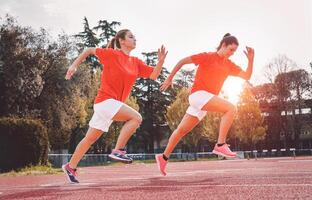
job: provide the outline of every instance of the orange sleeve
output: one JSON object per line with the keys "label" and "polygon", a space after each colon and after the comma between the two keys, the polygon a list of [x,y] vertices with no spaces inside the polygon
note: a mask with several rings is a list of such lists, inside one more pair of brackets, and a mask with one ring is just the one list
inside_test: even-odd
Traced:
{"label": "orange sleeve", "polygon": [[206,53],[198,53],[200,54],[196,54],[191,56],[192,62],[196,65],[198,65],[204,62],[207,57],[208,54]]}
{"label": "orange sleeve", "polygon": [[111,49],[103,48],[96,48],[96,50],[95,54],[99,59],[100,63],[104,63],[102,62],[109,57],[112,53],[112,50]]}
{"label": "orange sleeve", "polygon": [[154,69],[153,67],[147,65],[142,61],[139,59],[137,59],[138,69],[138,77],[141,78],[149,78]]}
{"label": "orange sleeve", "polygon": [[239,74],[242,70],[242,69],[233,62],[232,62],[230,59],[228,64],[230,68],[230,75],[234,76]]}

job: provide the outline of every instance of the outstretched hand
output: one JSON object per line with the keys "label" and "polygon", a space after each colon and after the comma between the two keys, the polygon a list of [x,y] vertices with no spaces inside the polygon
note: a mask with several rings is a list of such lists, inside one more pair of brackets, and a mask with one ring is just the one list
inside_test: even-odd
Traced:
{"label": "outstretched hand", "polygon": [[165,48],[163,44],[159,50],[158,48],[158,58],[159,62],[164,62],[165,59],[167,55],[168,51],[167,52]]}
{"label": "outstretched hand", "polygon": [[253,61],[254,57],[254,49],[250,47],[246,46],[246,50],[244,52],[249,61]]}
{"label": "outstretched hand", "polygon": [[71,65],[68,69],[67,73],[66,74],[65,79],[67,80],[71,79],[71,78],[73,75],[77,70],[77,68],[75,66]]}

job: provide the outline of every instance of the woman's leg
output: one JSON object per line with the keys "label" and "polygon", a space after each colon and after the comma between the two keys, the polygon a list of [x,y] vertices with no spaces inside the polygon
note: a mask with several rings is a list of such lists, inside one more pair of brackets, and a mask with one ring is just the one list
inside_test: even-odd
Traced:
{"label": "woman's leg", "polygon": [[167,163],[167,161],[170,155],[183,136],[184,136],[188,133],[198,124],[200,120],[196,117],[188,114],[186,113],[177,128],[172,134],[169,139],[168,143],[165,150],[163,154],[159,154],[155,155],[155,158],[159,169],[162,175],[163,173],[164,177],[166,175],[166,171],[165,171]]}
{"label": "woman's leg", "polygon": [[115,150],[122,149],[125,147],[128,141],[133,134],[140,125],[142,121],[142,117],[141,116],[137,111],[130,107],[126,105],[123,105],[118,112],[113,118],[114,121],[126,121],[120,132],[115,148]]}
{"label": "woman's leg", "polygon": [[93,143],[102,135],[103,131],[93,128],[90,127],[88,130],[86,135],[80,142],[77,146],[74,153],[71,158],[70,163],[69,161],[69,166],[74,169],[76,168],[79,162],[84,155],[88,150]]}
{"label": "woman's leg", "polygon": [[174,131],[170,137],[167,145],[165,150],[163,154],[164,155],[165,155],[168,159],[170,155],[183,136],[184,136],[188,133],[198,124],[200,120],[196,117],[188,114],[185,114],[182,120],[178,126],[176,130],[174,130]]}
{"label": "woman's leg", "polygon": [[[142,118],[140,114],[136,111],[130,107],[128,106],[123,105],[117,113],[113,118],[113,120],[118,121],[127,121],[121,130],[115,149],[119,149],[124,148],[124,147],[131,136],[140,124],[142,120]],[[76,168],[79,162],[84,155],[88,150],[93,143],[102,135],[103,131],[93,128],[90,127],[86,135],[77,146],[75,151],[69,163],[69,166],[74,169]]]}
{"label": "woman's leg", "polygon": [[203,106],[202,110],[214,112],[220,112],[224,113],[224,114],[221,119],[220,127],[219,131],[218,142],[216,143],[221,144],[226,143],[226,137],[229,130],[233,122],[236,111],[236,107],[231,103],[219,97],[215,96],[208,102],[208,103]]}

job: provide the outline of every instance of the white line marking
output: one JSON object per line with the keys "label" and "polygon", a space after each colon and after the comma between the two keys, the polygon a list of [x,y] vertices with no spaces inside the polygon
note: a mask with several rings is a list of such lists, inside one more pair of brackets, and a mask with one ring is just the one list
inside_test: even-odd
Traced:
{"label": "white line marking", "polygon": [[[100,187],[104,189],[107,188],[112,188],[110,189],[119,188],[191,188],[210,187],[312,187],[312,184],[234,184],[230,185],[222,184],[217,185],[209,184],[205,184],[185,185],[166,185],[168,186],[162,185],[140,185],[136,186],[126,185],[116,185],[112,186],[108,185],[102,185],[101,186],[102,182],[99,182],[95,183],[83,183],[77,184],[57,185],[53,185],[55,186],[60,188],[61,189],[70,189],[75,188],[80,189],[91,185],[94,187]],[[19,187],[14,188],[10,187],[11,188],[7,188],[7,190],[26,190],[43,189],[48,186],[52,187],[54,186],[51,184],[44,184],[37,187],[28,187],[30,188],[25,187],[17,188]],[[1,192],[0,192],[1,195],[3,193]]]}
{"label": "white line marking", "polygon": [[[126,185],[104,186],[99,186],[102,188],[187,188],[191,187],[191,188],[210,187],[312,187],[312,184],[247,184],[227,185],[221,184],[217,185],[209,184],[198,184],[194,185],[169,185],[165,186],[161,185],[157,186],[153,185],[149,186],[147,185],[129,186],[131,185],[125,186]],[[95,183],[94,186],[97,186]],[[79,186],[78,183],[77,186]]]}
{"label": "white line marking", "polygon": [[312,160],[282,160],[277,162],[285,163],[284,162],[288,163],[288,162],[292,163],[303,162],[312,162]]}

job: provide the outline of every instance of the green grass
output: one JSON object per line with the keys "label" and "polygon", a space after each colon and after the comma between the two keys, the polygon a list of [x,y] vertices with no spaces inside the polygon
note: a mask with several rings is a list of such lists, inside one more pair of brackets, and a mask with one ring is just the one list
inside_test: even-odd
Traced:
{"label": "green grass", "polygon": [[47,175],[56,174],[62,172],[61,168],[54,168],[50,165],[45,166],[39,165],[37,166],[30,166],[23,168],[22,168],[18,170],[12,170],[12,171],[0,174],[0,176],[17,176],[34,175]]}

